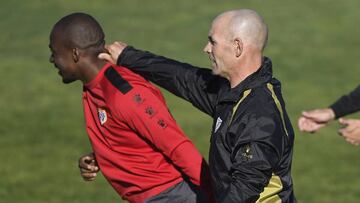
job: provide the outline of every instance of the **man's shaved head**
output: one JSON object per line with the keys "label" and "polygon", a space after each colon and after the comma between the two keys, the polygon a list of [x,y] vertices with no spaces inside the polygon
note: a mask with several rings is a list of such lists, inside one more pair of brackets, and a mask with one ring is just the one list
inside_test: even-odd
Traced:
{"label": "man's shaved head", "polygon": [[61,38],[66,48],[73,48],[86,49],[92,47],[98,47],[103,46],[105,42],[104,39],[105,35],[99,23],[91,16],[87,14],[83,13],[74,13],[61,18],[54,26],[51,34],[51,38],[56,37],[61,37]]}
{"label": "man's shaved head", "polygon": [[225,12],[216,17],[214,24],[219,22],[223,24],[228,32],[227,35],[231,41],[236,38],[242,39],[243,43],[247,43],[254,46],[260,48],[262,51],[265,47],[267,42],[268,36],[268,29],[262,17],[256,12],[252,10],[246,9],[242,9],[238,10],[234,10]]}
{"label": "man's shaved head", "polygon": [[77,80],[81,80],[84,83],[90,81],[97,72],[99,67],[102,67],[104,62],[98,59],[98,54],[104,52],[105,50],[104,32],[98,22],[90,15],[83,13],[73,13],[62,18],[54,25],[50,35],[50,42],[49,47],[51,50],[50,62],[59,70],[59,73],[62,78],[64,83],[70,83]]}
{"label": "man's shaved head", "polygon": [[216,17],[213,22],[208,36],[209,40],[204,48],[204,52],[208,54],[209,58],[212,63],[212,73],[226,78],[231,82],[231,87],[235,87],[237,85],[248,76],[260,68],[263,58],[263,51],[266,45],[268,36],[268,28],[261,16],[255,11],[247,9],[242,9],[238,10],[233,10],[224,12]]}

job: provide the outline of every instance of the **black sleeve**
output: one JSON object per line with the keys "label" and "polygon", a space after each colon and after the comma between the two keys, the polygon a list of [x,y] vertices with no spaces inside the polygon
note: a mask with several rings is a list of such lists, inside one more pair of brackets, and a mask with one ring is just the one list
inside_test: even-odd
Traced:
{"label": "black sleeve", "polygon": [[126,47],[118,58],[117,65],[126,67],[138,74],[171,92],[172,93],[192,103],[195,107],[212,116],[216,104],[218,91],[224,79],[217,76],[212,75],[211,70],[208,69],[195,67],[189,64],[183,63],[160,56],[158,56],[148,52],[137,50],[130,46]]}
{"label": "black sleeve", "polygon": [[250,119],[243,131],[244,135],[240,135],[243,137],[257,137],[256,139],[248,143],[240,143],[235,147],[239,150],[234,150],[232,155],[231,182],[224,193],[223,193],[218,202],[230,203],[245,202],[254,202],[259,199],[261,193],[268,184],[273,174],[273,172],[280,160],[280,154],[282,154],[282,134],[279,127],[280,123],[276,123],[274,119],[269,117],[254,118],[256,117]]}
{"label": "black sleeve", "polygon": [[360,86],[357,87],[357,88],[348,94],[343,96],[339,99],[333,104],[330,107],[334,112],[337,118],[353,113],[360,110]]}

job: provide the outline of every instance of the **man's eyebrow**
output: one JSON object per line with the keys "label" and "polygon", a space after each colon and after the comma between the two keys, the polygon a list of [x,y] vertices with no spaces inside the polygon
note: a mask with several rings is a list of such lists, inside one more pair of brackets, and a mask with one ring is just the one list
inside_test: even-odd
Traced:
{"label": "man's eyebrow", "polygon": [[212,43],[214,43],[215,42],[213,38],[211,37],[213,36],[208,36],[209,41]]}

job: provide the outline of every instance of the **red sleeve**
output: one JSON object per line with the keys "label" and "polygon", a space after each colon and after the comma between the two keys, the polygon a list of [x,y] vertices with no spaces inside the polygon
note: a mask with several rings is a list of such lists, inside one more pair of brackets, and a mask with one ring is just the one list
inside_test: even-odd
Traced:
{"label": "red sleeve", "polygon": [[187,175],[194,184],[200,185],[201,167],[203,158],[192,142],[186,137],[184,133],[177,124],[169,112],[165,104],[149,89],[138,85],[125,95],[117,94],[114,107],[117,118],[125,122],[136,132],[145,139],[149,141],[160,151],[166,156],[186,175]]}

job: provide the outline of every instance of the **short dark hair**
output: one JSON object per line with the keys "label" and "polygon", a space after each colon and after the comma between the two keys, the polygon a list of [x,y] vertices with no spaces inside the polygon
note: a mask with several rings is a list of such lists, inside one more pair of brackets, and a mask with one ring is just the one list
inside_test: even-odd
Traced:
{"label": "short dark hair", "polygon": [[95,18],[88,14],[84,13],[76,12],[78,13],[73,13],[66,16],[60,19],[54,26],[52,30],[52,36],[55,31],[61,33],[56,33],[61,35],[64,41],[64,45],[69,48],[75,48],[86,49],[92,47],[97,47],[104,46],[105,42],[105,35],[102,28]]}

